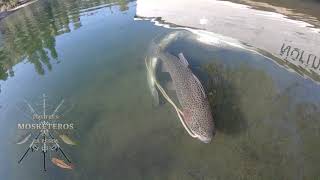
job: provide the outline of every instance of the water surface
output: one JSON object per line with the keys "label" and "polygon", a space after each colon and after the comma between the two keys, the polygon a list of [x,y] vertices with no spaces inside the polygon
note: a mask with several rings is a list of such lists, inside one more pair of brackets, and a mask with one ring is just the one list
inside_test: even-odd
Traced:
{"label": "water surface", "polygon": [[[204,144],[197,140],[191,138],[183,128],[174,111],[168,103],[154,108],[148,87],[144,59],[154,38],[180,29],[170,29],[156,25],[149,21],[135,21],[136,9],[136,2],[117,1],[41,0],[12,14],[0,22],[0,83],[1,87],[0,98],[0,143],[0,176],[6,179],[121,179],[293,179],[317,179],[320,175],[318,169],[320,162],[319,124],[320,106],[319,82],[305,71],[297,68],[286,68],[266,52],[260,53],[226,44],[218,46],[202,43],[189,36],[174,41],[167,49],[174,54],[183,52],[191,65],[192,69],[204,85],[208,94],[218,132],[210,144]],[[76,129],[69,135],[79,144],[74,147],[63,145],[64,150],[69,154],[76,168],[72,171],[62,170],[48,162],[47,172],[42,172],[42,161],[40,153],[34,152],[24,160],[22,164],[17,163],[28,145],[15,145],[16,136],[20,133],[16,127],[18,122],[26,121],[23,111],[25,99],[40,109],[39,101],[44,93],[53,107],[65,98],[66,108],[71,107],[64,117],[67,121],[74,122]]]}

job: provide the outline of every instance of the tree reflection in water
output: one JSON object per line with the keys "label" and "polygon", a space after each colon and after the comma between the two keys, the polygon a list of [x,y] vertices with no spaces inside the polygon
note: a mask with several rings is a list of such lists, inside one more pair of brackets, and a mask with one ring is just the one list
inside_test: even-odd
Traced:
{"label": "tree reflection in water", "polygon": [[[82,26],[81,19],[82,13],[85,11],[89,11],[88,8],[104,5],[111,7],[111,3],[118,3],[120,12],[128,10],[128,2],[123,0],[92,0],[88,1],[82,0],[54,0],[52,1],[46,0],[44,1],[40,1],[35,4],[24,8],[2,20],[0,30],[2,37],[2,43],[0,46],[0,80],[5,80],[9,77],[15,75],[12,69],[14,65],[24,60],[26,60],[34,65],[35,70],[39,75],[44,75],[46,71],[51,71],[52,67],[52,61],[58,62],[58,53],[56,49],[56,36],[78,29]],[[41,6],[37,3],[42,3]]]}

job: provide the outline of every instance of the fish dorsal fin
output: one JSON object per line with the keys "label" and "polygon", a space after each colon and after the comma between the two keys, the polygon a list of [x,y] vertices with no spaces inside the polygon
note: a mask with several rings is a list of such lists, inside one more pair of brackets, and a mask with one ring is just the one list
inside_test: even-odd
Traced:
{"label": "fish dorsal fin", "polygon": [[185,64],[185,67],[188,67],[189,65],[188,61],[187,61],[182,52],[178,54],[178,56],[180,60],[180,63],[181,61],[184,66]]}
{"label": "fish dorsal fin", "polygon": [[[197,86],[199,87],[204,97],[206,98],[206,95],[203,87],[201,83],[197,77],[193,74],[192,74],[194,78],[196,81]],[[182,52],[178,54],[179,58],[182,63],[183,64],[187,67],[189,67],[189,64],[187,60],[184,56]]]}
{"label": "fish dorsal fin", "polygon": [[193,74],[192,74],[194,78],[196,81],[197,86],[199,87],[202,93],[204,98],[206,98],[206,94],[202,85],[198,78]]}

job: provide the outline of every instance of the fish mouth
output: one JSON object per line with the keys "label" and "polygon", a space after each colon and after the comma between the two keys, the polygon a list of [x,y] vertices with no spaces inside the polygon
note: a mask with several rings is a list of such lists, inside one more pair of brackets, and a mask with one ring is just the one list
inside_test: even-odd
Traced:
{"label": "fish mouth", "polygon": [[180,120],[183,126],[190,136],[194,138],[199,138],[199,136],[195,133],[194,132],[188,125],[185,120],[184,117],[184,115],[180,109],[176,108],[177,113]]}
{"label": "fish mouth", "polygon": [[185,129],[189,134],[191,137],[196,138],[203,142],[204,143],[208,144],[209,143],[210,143],[212,139],[211,137],[207,137],[201,136],[194,132],[187,124],[183,118],[180,119]]}
{"label": "fish mouth", "polygon": [[191,137],[196,138],[203,142],[204,143],[210,143],[212,138],[210,137],[208,137],[202,136],[193,131],[188,125],[183,117],[183,114],[180,114],[178,113],[179,118],[185,129],[189,134]]}
{"label": "fish mouth", "polygon": [[203,142],[207,144],[211,142],[212,138],[202,137],[203,136],[198,136],[198,139]]}
{"label": "fish mouth", "polygon": [[211,142],[212,138],[213,137],[208,137],[202,136],[193,131],[188,125],[185,121],[183,117],[183,114],[180,114],[178,111],[179,120],[180,118],[181,122],[183,125],[185,129],[189,134],[191,137],[196,138],[203,142],[204,143],[206,143],[207,144]]}

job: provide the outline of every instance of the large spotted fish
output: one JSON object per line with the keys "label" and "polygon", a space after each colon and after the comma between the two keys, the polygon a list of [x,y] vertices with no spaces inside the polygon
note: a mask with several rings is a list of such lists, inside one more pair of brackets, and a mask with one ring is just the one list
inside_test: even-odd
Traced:
{"label": "large spotted fish", "polygon": [[[174,106],[183,125],[187,131],[192,137],[197,138],[203,142],[209,143],[214,135],[214,124],[210,106],[205,92],[200,81],[198,79],[193,73],[189,67],[188,61],[181,52],[177,57],[162,50],[164,48],[159,48],[154,58],[152,58],[152,61],[159,60],[163,63],[164,67],[171,77],[177,96],[179,102],[181,106],[181,110],[173,103],[170,97],[168,97],[166,93],[159,83],[155,82],[156,85],[160,91],[170,103]],[[152,71],[149,67],[149,72]]]}

